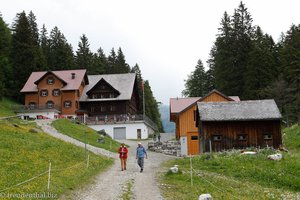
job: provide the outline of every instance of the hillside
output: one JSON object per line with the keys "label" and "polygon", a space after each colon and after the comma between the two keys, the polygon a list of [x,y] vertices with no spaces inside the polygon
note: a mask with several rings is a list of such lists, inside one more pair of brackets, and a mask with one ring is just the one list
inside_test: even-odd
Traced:
{"label": "hillside", "polygon": [[[297,193],[299,196],[300,186],[300,126],[294,126],[290,128],[284,129],[283,133],[284,143],[289,151],[283,152],[283,159],[279,161],[274,161],[267,159],[267,155],[276,153],[270,149],[261,150],[257,155],[241,155],[239,151],[234,151],[222,153],[214,153],[211,155],[207,154],[194,157],[191,159],[178,159],[167,162],[166,167],[170,167],[177,164],[182,173],[174,174],[169,173],[165,174],[161,180],[165,196],[168,199],[175,195],[180,199],[196,199],[201,193],[210,193],[214,199],[278,199],[282,198],[287,199],[296,199]],[[190,162],[192,163],[193,173],[193,186],[191,186]]]}
{"label": "hillside", "polygon": [[169,105],[161,105],[159,108],[159,110],[161,117],[163,127],[165,132],[168,133],[174,133],[175,131],[175,123],[171,122],[170,121],[170,114]]}
{"label": "hillside", "polygon": [[1,100],[0,101],[0,119],[1,117],[14,116],[15,114],[12,109],[13,106],[18,105],[19,105],[19,104],[11,100],[4,98]]}
{"label": "hillside", "polygon": [[[93,176],[104,170],[113,163],[112,159],[89,153],[89,160],[85,155],[84,148],[80,148],[52,137],[44,133],[38,128],[34,122],[30,121],[23,121],[16,118],[6,120],[0,120],[0,178],[0,189],[1,199],[16,199],[17,197],[6,195],[11,194],[41,194],[44,192],[49,192],[56,198],[62,194],[74,189],[90,181]],[[0,101],[1,116],[10,116],[14,113],[8,108],[13,104],[10,100]],[[50,190],[47,189],[48,185],[48,174],[50,161],[51,163],[51,175]]]}

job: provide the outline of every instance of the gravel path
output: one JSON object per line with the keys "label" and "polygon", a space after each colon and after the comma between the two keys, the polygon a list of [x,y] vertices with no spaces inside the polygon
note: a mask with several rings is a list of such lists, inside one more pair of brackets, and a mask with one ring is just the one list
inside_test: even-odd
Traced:
{"label": "gravel path", "polygon": [[[174,157],[169,156],[148,151],[148,159],[145,159],[144,173],[140,173],[135,157],[135,153],[137,142],[125,140],[127,141],[119,141],[129,145],[130,145],[127,164],[127,171],[120,171],[120,162],[116,154],[103,149],[88,145],[87,148],[94,153],[104,155],[115,158],[115,162],[113,166],[106,171],[96,176],[92,182],[92,183],[66,196],[63,196],[62,199],[101,200],[113,200],[122,199],[121,197],[124,192],[128,192],[127,186],[130,181],[132,183],[132,187],[131,191],[134,196],[130,199],[145,200],[159,200],[163,199],[160,192],[156,178],[156,173],[161,170],[160,168],[160,164],[165,161],[174,158]],[[45,132],[53,136],[76,145],[84,148],[84,143],[57,132],[51,125],[51,121],[42,120],[37,122]],[[143,141],[142,143],[147,150],[147,141]]]}

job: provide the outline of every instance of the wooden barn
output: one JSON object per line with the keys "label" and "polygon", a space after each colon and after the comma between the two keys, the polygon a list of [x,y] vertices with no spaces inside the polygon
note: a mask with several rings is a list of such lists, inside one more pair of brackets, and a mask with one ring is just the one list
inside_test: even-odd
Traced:
{"label": "wooden barn", "polygon": [[265,147],[267,146],[277,148],[282,144],[281,131],[281,115],[277,106],[274,100],[257,100],[253,101],[241,101],[237,102],[233,101],[229,102],[197,102],[197,124],[200,140],[200,153],[211,151],[218,151],[235,148],[242,149],[248,147]]}
{"label": "wooden barn", "polygon": [[214,90],[209,93],[203,97],[179,98],[170,98],[170,121],[175,122],[176,126],[176,140],[180,140],[181,146],[181,156],[188,155],[194,155],[199,154],[200,147],[199,146],[200,143],[199,140],[198,128],[196,126],[196,120],[197,102],[223,102],[236,101],[240,101],[238,96],[227,96],[216,90]]}

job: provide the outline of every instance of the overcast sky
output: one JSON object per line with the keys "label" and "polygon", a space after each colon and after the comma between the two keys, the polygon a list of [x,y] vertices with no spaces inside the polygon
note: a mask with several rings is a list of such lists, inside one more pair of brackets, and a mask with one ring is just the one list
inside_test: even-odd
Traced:
{"label": "overcast sky", "polygon": [[[121,47],[126,57],[126,62],[132,66],[138,63],[141,69],[143,78],[149,81],[156,100],[168,105],[170,97],[181,97],[181,93],[184,88],[184,81],[193,70],[199,58],[206,65],[210,50],[216,37],[221,19],[225,11],[231,16],[241,0],[112,0],[0,0],[0,11],[6,23],[11,24],[14,20],[17,13],[24,11],[28,14],[31,9],[35,15],[40,29],[44,23],[49,33],[55,25],[59,28],[73,47],[73,51],[77,50],[80,36],[84,33],[88,37],[91,49],[94,53],[100,46],[108,56],[111,49]],[[265,33],[272,35],[273,39],[277,41],[281,33],[287,31],[291,25],[300,23],[300,0],[243,0],[253,19],[253,25],[259,25]]]}

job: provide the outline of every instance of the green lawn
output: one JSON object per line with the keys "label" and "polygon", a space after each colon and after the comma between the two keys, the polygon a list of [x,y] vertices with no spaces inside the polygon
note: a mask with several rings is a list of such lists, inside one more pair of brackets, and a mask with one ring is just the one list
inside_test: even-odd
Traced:
{"label": "green lawn", "polygon": [[98,142],[98,138],[100,138],[100,134],[98,133],[94,130],[84,125],[78,124],[73,122],[73,121],[66,119],[60,119],[53,122],[52,125],[60,132],[71,137],[83,142],[87,141],[88,144],[108,150],[113,152],[117,152],[119,147],[120,147],[120,143],[119,143],[111,138],[112,137],[106,136],[104,138],[104,143],[100,143]]}
{"label": "green lawn", "polygon": [[177,163],[182,173],[176,174],[166,173],[161,176],[162,188],[167,199],[172,199],[175,195],[179,199],[196,199],[201,193],[211,193],[214,199],[285,199],[295,199],[300,196],[300,126],[295,126],[284,130],[284,143],[290,152],[284,154],[284,158],[280,161],[272,161],[267,159],[267,156],[274,153],[270,150],[264,150],[256,155],[242,155],[238,152],[220,153],[215,153],[211,156],[207,155],[196,156],[191,159],[193,168],[193,185],[191,187],[190,158],[172,160],[165,164],[166,169]]}
{"label": "green lawn", "polygon": [[[93,176],[104,170],[113,163],[112,159],[90,153],[89,167],[87,169],[87,162],[84,149],[54,138],[42,132],[41,130],[37,133],[33,133],[28,130],[36,127],[34,122],[28,122],[17,119],[11,120],[0,120],[0,178],[0,192],[1,196],[9,194],[31,194],[36,193],[40,194],[44,192],[46,193],[50,192],[57,197],[64,193],[71,191],[90,181]],[[47,188],[49,161],[52,165],[50,191]],[[13,187],[19,183],[23,182],[44,172],[44,174],[35,179],[15,187]]]}
{"label": "green lawn", "polygon": [[4,98],[1,100],[0,101],[0,118],[3,117],[11,116],[15,116],[16,115],[13,111],[12,106],[18,105],[19,104],[11,100]]}

